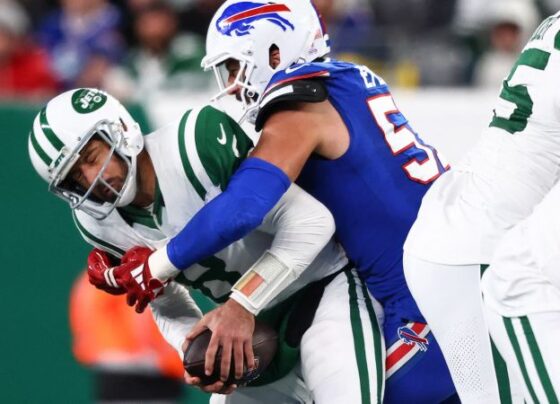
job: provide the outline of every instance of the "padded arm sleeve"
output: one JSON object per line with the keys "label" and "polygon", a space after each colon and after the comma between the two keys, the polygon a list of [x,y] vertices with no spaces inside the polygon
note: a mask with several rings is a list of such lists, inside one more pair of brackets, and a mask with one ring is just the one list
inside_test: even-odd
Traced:
{"label": "padded arm sleeve", "polygon": [[298,278],[317,256],[328,242],[334,233],[335,225],[332,215],[327,208],[297,186],[293,184],[267,216],[259,229],[274,235],[273,243],[268,251],[243,275],[232,289],[231,297],[252,313],[256,315],[284,290]]}
{"label": "padded arm sleeve", "polygon": [[320,202],[296,185],[292,185],[273,209],[266,217],[262,225],[259,229],[275,236],[269,250],[299,276],[316,257],[332,237],[335,231],[335,223],[331,212]]}
{"label": "padded arm sleeve", "polygon": [[244,161],[231,179],[225,191],[211,201],[192,218],[189,222],[167,245],[167,253],[171,262],[176,268],[185,269],[203,259],[216,253],[236,241],[240,239],[259,226],[268,212],[273,208],[288,188],[291,182],[288,176],[279,168],[259,158],[249,158]]}
{"label": "padded arm sleeve", "polygon": [[160,331],[164,338],[172,347],[176,349],[182,359],[183,358],[182,345],[186,336],[192,328],[202,317],[202,313],[184,286],[176,282],[170,282],[165,288],[165,293],[150,303],[152,313],[155,321]]}

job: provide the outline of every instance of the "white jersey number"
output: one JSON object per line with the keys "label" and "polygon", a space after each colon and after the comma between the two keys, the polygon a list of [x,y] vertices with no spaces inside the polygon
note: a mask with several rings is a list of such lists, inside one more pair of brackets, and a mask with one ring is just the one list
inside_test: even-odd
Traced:
{"label": "white jersey number", "polygon": [[424,184],[430,183],[437,178],[447,169],[448,165],[441,161],[434,149],[427,145],[421,143],[416,134],[412,131],[408,125],[398,125],[391,119],[391,115],[400,114],[400,112],[396,106],[392,97],[390,94],[382,94],[371,97],[367,101],[370,109],[378,126],[381,130],[387,144],[394,155],[398,155],[412,148],[416,148],[422,150],[427,156],[420,162],[416,157],[412,157],[409,161],[402,166],[407,175],[412,180]]}

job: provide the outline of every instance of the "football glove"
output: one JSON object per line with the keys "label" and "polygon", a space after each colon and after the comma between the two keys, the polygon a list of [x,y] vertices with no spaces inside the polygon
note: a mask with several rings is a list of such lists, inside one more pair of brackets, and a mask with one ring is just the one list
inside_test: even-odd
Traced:
{"label": "football glove", "polygon": [[149,263],[149,258],[153,252],[151,249],[143,247],[135,247],[127,251],[123,258],[121,266],[126,266],[126,271],[122,273],[123,286],[125,287],[127,296],[126,301],[129,306],[135,306],[136,312],[142,313],[150,302],[162,293],[165,285],[162,281],[152,276]]}
{"label": "football glove", "polygon": [[126,293],[126,290],[118,284],[114,275],[114,271],[115,267],[112,266],[110,258],[108,254],[100,249],[94,248],[89,254],[87,260],[87,271],[89,282],[97,288],[113,295],[120,295]]}
{"label": "football glove", "polygon": [[139,313],[143,312],[148,304],[163,292],[165,284],[179,272],[167,258],[166,248],[154,251],[146,247],[134,247],[126,252],[118,266],[111,267],[109,256],[101,250],[94,249],[88,258],[88,272],[90,283],[100,289],[112,294],[126,294],[126,301],[129,306],[135,306],[135,310]]}

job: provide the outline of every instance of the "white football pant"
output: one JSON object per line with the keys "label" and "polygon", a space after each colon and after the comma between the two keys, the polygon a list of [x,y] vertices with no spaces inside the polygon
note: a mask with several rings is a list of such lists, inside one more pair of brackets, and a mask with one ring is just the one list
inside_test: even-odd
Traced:
{"label": "white football pant", "polygon": [[[404,261],[405,275],[409,289],[431,329],[443,353],[461,401],[465,404],[494,404],[509,401],[500,396],[496,374],[502,376],[501,368],[495,370],[489,333],[484,317],[480,287],[480,279],[481,269],[480,265],[444,265],[421,260],[405,252]],[[512,391],[501,393],[512,397],[513,402],[523,403],[521,387],[510,381]]]}

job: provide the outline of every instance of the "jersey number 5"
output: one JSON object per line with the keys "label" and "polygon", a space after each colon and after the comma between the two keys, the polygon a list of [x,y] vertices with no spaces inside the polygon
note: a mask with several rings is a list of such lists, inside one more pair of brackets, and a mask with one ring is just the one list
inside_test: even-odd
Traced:
{"label": "jersey number 5", "polygon": [[515,105],[513,112],[508,117],[500,116],[497,110],[493,111],[495,115],[490,124],[491,127],[498,127],[512,134],[523,131],[527,127],[528,119],[533,111],[533,101],[528,91],[527,86],[528,82],[522,83],[515,85],[510,84],[517,78],[516,73],[520,66],[526,66],[538,70],[545,70],[551,53],[538,49],[532,48],[524,51],[520,56],[507,79],[503,83],[502,90],[500,94],[500,98]]}
{"label": "jersey number 5", "polygon": [[402,167],[409,179],[424,184],[429,184],[439,177],[442,173],[448,169],[449,165],[440,161],[440,157],[432,147],[424,144],[420,141],[416,134],[411,130],[406,121],[396,106],[392,97],[390,94],[381,94],[372,97],[367,100],[371,112],[377,124],[384,136],[386,142],[394,156],[403,154],[410,158],[407,161]]}

